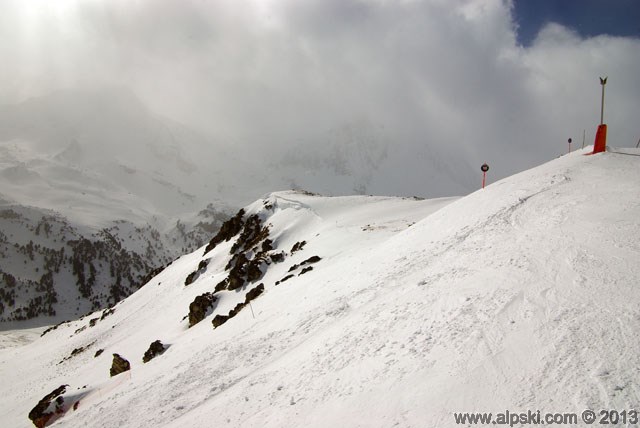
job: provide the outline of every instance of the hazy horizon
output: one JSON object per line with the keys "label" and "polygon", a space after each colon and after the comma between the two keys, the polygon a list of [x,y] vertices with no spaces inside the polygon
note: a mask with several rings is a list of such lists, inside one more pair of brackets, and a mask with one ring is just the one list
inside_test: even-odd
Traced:
{"label": "hazy horizon", "polygon": [[[0,104],[13,104],[61,90],[129,88],[150,111],[187,125],[223,147],[239,148],[255,157],[277,158],[276,169],[285,161],[297,162],[295,175],[279,178],[278,182],[304,185],[306,168],[315,167],[310,159],[324,155],[335,173],[356,176],[341,192],[362,191],[438,194],[435,181],[458,181],[450,190],[459,194],[474,190],[481,163],[489,162],[493,179],[501,178],[566,153],[568,137],[579,147],[585,134],[586,144],[591,144],[600,114],[600,76],[608,76],[605,121],[609,126],[609,144],[616,146],[634,146],[640,136],[636,122],[640,93],[636,75],[640,65],[640,39],[610,36],[582,37],[570,28],[554,23],[544,25],[528,47],[521,46],[512,2],[499,0],[317,0],[183,1],[61,0],[54,2],[2,0],[0,54],[7,59],[0,73]],[[256,176],[273,174],[273,159],[269,159]],[[54,109],[65,111],[64,95]]]}

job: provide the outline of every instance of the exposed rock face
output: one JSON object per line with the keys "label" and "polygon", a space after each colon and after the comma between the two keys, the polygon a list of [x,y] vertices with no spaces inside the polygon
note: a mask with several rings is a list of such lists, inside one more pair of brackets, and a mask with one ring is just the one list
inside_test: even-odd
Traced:
{"label": "exposed rock face", "polygon": [[281,283],[286,281],[290,279],[295,275],[291,274],[288,274],[290,275],[287,275],[280,280],[275,282],[275,285],[279,285]]}
{"label": "exposed rock face", "polygon": [[260,284],[254,288],[247,293],[245,297],[245,305],[247,304],[259,296],[264,292],[264,284]]}
{"label": "exposed rock face", "polygon": [[[309,258],[299,264],[295,264],[291,266],[288,272],[292,272],[300,267],[305,265],[308,264],[316,263],[322,259],[320,257],[316,255]],[[301,275],[313,269],[313,267],[309,266],[305,268],[304,268],[300,274],[298,275]]]}
{"label": "exposed rock face", "polygon": [[[41,399],[37,405],[29,412],[28,416],[37,428],[43,428],[50,419],[56,414],[62,413],[63,411],[64,398],[62,396],[66,391],[67,385],[62,385]],[[53,411],[49,411],[49,407],[55,399],[55,408]]]}
{"label": "exposed rock face", "polygon": [[284,252],[279,252],[281,253],[276,253],[270,254],[270,258],[272,262],[277,263],[284,261],[284,256],[285,258]]}
{"label": "exposed rock face", "polygon": [[130,370],[130,364],[127,360],[123,358],[118,354],[114,352],[112,366],[110,370],[110,376],[115,376],[119,374]]}
{"label": "exposed rock face", "polygon": [[228,316],[224,315],[217,315],[213,318],[212,323],[213,327],[216,328],[225,323],[229,318]]}
{"label": "exposed rock face", "polygon": [[198,266],[197,270],[196,270],[188,275],[185,280],[185,286],[187,286],[194,282],[198,277],[206,271],[208,264],[209,260],[201,260]]}
{"label": "exposed rock face", "polygon": [[308,266],[308,267],[303,268],[299,274],[297,275],[299,276],[304,274],[312,270],[313,270],[313,268],[312,266]]}
{"label": "exposed rock face", "polygon": [[216,301],[218,299],[211,293],[204,293],[204,294],[197,296],[194,300],[189,306],[189,327],[191,327],[203,320],[206,317],[207,313]]}
{"label": "exposed rock face", "polygon": [[244,223],[243,218],[245,213],[244,209],[240,209],[236,215],[224,223],[223,224],[216,235],[211,239],[209,243],[205,249],[205,254],[212,250],[219,244],[224,241],[228,241],[239,233]]}
{"label": "exposed rock face", "polygon": [[232,318],[234,317],[244,308],[245,304],[243,303],[238,303],[229,313],[228,318]]}
{"label": "exposed rock face", "polygon": [[157,356],[163,354],[166,348],[159,339],[150,344],[149,349],[145,353],[143,357],[143,364],[148,362]]}
{"label": "exposed rock face", "polygon": [[296,242],[293,246],[290,252],[292,254],[293,254],[298,251],[302,250],[305,245],[306,245],[306,241],[303,240],[303,241]]}
{"label": "exposed rock face", "polygon": [[301,263],[301,266],[306,264],[315,263],[316,263],[322,259],[320,257],[316,255],[317,256],[313,256],[307,259]]}

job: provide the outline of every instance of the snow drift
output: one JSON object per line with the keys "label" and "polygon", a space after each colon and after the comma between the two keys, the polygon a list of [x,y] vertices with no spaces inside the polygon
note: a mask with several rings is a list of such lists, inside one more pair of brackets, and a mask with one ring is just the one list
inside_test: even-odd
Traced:
{"label": "snow drift", "polygon": [[[638,280],[640,248],[640,150],[589,156],[575,153],[501,181],[461,199],[423,200],[358,196],[329,198],[294,192],[276,192],[246,207],[232,238],[220,237],[215,244],[179,258],[134,294],[111,309],[59,326],[31,344],[0,350],[0,413],[3,426],[32,427],[27,416],[40,399],[67,384],[55,426],[70,427],[349,426],[437,427],[454,425],[453,412],[528,410],[578,412],[586,408],[633,409],[639,401],[640,346],[636,338],[640,325]],[[251,277],[240,268],[241,283],[236,289],[225,283],[242,252],[248,263],[260,254],[259,272]],[[245,248],[238,243],[248,219],[254,215],[268,234],[245,232],[255,247]],[[229,314],[260,284],[265,289],[224,323],[213,328],[214,317]],[[213,295],[202,308],[202,318],[190,327],[189,311],[197,296]],[[109,377],[113,353],[129,360],[131,370]],[[142,358],[156,339],[165,345],[163,353],[144,364]]]}

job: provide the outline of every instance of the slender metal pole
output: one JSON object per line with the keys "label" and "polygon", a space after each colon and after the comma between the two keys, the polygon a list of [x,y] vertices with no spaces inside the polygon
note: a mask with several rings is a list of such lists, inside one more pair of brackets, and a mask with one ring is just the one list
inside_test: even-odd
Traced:
{"label": "slender metal pole", "polygon": [[586,134],[586,130],[583,129],[583,136],[582,149],[584,149]]}
{"label": "slender metal pole", "polygon": [[600,81],[602,87],[601,106],[601,125],[604,124],[603,118],[604,104],[605,86],[607,82],[607,77],[602,78],[601,76]]}

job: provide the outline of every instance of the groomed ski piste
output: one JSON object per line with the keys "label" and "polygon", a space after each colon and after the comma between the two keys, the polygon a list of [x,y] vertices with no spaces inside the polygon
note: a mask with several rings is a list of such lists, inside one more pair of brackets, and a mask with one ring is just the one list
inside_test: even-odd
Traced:
{"label": "groomed ski piste", "polygon": [[[427,200],[370,196],[325,197],[290,191],[271,194],[245,208],[244,220],[255,213],[268,230],[269,254],[281,253],[285,260],[261,265],[261,277],[234,290],[220,290],[204,319],[189,328],[189,306],[197,296],[212,292],[229,274],[230,250],[240,234],[205,253],[205,247],[179,258],[136,293],[115,306],[112,314],[101,312],[62,325],[29,344],[0,349],[0,426],[30,428],[29,412],[44,396],[65,383],[63,413],[48,420],[54,427],[455,427],[454,412],[578,412],[587,409],[639,410],[640,393],[640,150],[618,149],[587,157],[585,149],[500,181],[462,198]],[[214,330],[215,315],[226,315],[260,283],[265,291]],[[114,352],[130,361],[132,370],[109,377]],[[155,339],[168,346],[164,353],[143,364],[142,356]],[[247,260],[256,257],[258,248],[245,252]],[[184,279],[194,271],[190,285]]]}

